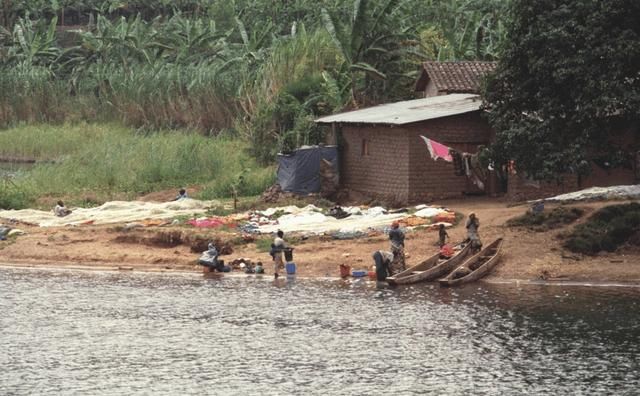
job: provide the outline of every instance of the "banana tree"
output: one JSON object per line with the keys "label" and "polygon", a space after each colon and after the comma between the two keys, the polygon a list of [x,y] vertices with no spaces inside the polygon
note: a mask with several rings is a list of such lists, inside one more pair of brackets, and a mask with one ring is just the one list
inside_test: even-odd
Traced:
{"label": "banana tree", "polygon": [[55,29],[57,20],[54,16],[46,28],[42,26],[34,26],[34,23],[29,19],[19,19],[13,29],[11,40],[12,42],[8,49],[6,62],[14,64],[19,63],[44,66],[49,66],[56,60],[60,53],[60,49],[56,44],[56,38]]}
{"label": "banana tree", "polygon": [[[427,2],[421,1],[420,3],[424,9],[420,31],[421,42],[430,59],[436,59],[442,61],[469,60],[497,60],[500,46],[505,40],[504,20],[510,0],[456,0],[442,1],[432,0]],[[417,5],[414,0],[413,7]]]}
{"label": "banana tree", "polygon": [[356,107],[365,101],[361,91],[367,91],[375,80],[387,80],[394,67],[394,63],[400,61],[406,49],[401,45],[411,37],[407,30],[396,24],[401,21],[395,17],[394,13],[401,0],[386,0],[377,8],[368,0],[354,0],[352,14],[348,21],[342,22],[323,8],[321,13],[325,28],[331,37],[335,46],[340,50],[343,60],[339,73],[348,73],[351,96],[351,106]]}
{"label": "banana tree", "polygon": [[183,64],[193,64],[203,62],[209,62],[223,56],[221,55],[227,47],[226,39],[229,32],[221,32],[217,30],[215,21],[211,20],[195,19],[188,19],[180,15],[176,15],[170,19],[159,33],[155,41],[149,44],[160,49],[164,60]]}

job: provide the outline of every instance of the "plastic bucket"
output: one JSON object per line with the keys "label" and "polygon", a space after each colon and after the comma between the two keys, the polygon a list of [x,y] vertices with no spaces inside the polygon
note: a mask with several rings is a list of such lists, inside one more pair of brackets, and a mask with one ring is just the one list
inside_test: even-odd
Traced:
{"label": "plastic bucket", "polygon": [[353,270],[352,273],[352,277],[362,277],[367,276],[367,271],[363,270]]}
{"label": "plastic bucket", "polygon": [[292,275],[295,274],[296,270],[296,264],[292,262],[288,263],[286,263],[285,268],[286,268],[286,272],[288,275]]}
{"label": "plastic bucket", "polygon": [[286,248],[288,249],[284,249],[284,253],[285,261],[289,262],[293,261],[293,250],[290,248]]}

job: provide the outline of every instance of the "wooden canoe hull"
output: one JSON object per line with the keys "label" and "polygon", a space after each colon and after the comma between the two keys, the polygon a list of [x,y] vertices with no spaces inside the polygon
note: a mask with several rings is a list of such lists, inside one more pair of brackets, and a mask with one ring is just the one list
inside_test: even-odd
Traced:
{"label": "wooden canoe hull", "polygon": [[400,284],[399,281],[405,278],[410,276],[415,271],[425,271],[429,269],[434,267],[437,263],[439,259],[439,253],[438,253],[431,256],[422,262],[399,273],[391,277],[387,277],[386,280],[389,284],[395,285],[396,284]]}
{"label": "wooden canoe hull", "polygon": [[[489,274],[498,263],[501,255],[503,239],[499,238],[484,248],[478,253],[470,257],[461,265],[456,268],[446,277],[439,280],[440,286],[455,286],[476,281]],[[476,264],[484,257],[490,256],[490,258],[480,265],[477,269],[473,270],[465,276],[455,279],[453,278],[458,269],[467,268]]]}
{"label": "wooden canoe hull", "polygon": [[[470,245],[466,245],[463,249],[454,256],[438,264],[439,253],[430,257],[422,263],[408,269],[392,277],[387,278],[387,282],[392,285],[407,284],[412,284],[420,282],[425,282],[432,281],[450,273],[453,269],[457,267],[467,258],[470,251]],[[422,271],[419,273],[413,273],[416,271]],[[426,263],[432,264],[427,267]]]}

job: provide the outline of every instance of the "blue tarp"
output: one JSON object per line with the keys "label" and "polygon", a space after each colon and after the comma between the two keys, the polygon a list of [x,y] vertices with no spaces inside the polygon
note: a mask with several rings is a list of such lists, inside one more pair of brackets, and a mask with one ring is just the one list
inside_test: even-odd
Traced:
{"label": "blue tarp", "polygon": [[300,194],[319,193],[321,188],[320,164],[323,159],[331,163],[334,171],[338,173],[338,153],[337,146],[307,146],[298,149],[291,153],[285,154],[278,154],[278,159],[277,182],[281,187],[283,191]]}

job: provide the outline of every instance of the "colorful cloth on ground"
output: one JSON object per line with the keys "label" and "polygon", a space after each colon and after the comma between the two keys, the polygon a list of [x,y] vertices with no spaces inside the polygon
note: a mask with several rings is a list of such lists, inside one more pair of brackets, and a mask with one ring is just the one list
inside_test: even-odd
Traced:
{"label": "colorful cloth on ground", "polygon": [[440,255],[448,258],[452,257],[455,253],[454,249],[449,245],[446,244],[442,246],[440,250]]}
{"label": "colorful cloth on ground", "polygon": [[392,251],[394,258],[390,265],[390,271],[392,275],[396,275],[396,274],[405,270],[406,268],[405,260],[404,247],[397,247],[392,244]]}
{"label": "colorful cloth on ground", "polygon": [[230,226],[234,225],[224,218],[219,218],[211,217],[213,218],[195,219],[190,220],[186,222],[194,227],[203,228],[211,228],[220,227],[225,225]]}
{"label": "colorful cloth on ground", "polygon": [[449,147],[437,142],[422,135],[420,136],[426,144],[429,151],[430,155],[433,160],[438,160],[436,159],[441,158],[448,162],[452,162],[453,159],[450,153],[450,149]]}

